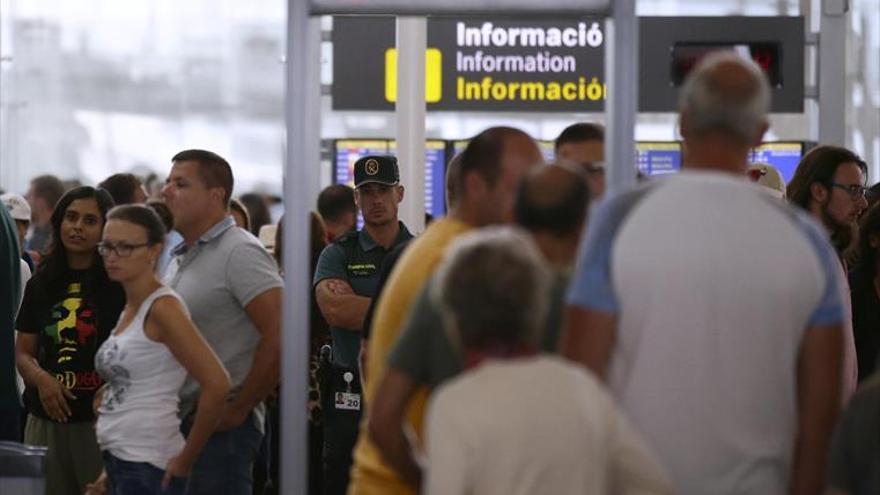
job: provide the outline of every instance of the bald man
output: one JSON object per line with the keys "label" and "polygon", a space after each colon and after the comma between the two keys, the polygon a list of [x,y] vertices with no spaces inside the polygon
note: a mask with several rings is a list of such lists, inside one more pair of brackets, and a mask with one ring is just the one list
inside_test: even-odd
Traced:
{"label": "bald man", "polygon": [[591,219],[571,287],[561,345],[565,354],[607,380],[611,392],[659,456],[675,483],[675,492],[687,495],[712,493],[817,494],[823,490],[826,455],[838,408],[841,383],[841,326],[844,320],[842,283],[838,260],[825,234],[811,218],[774,200],[744,178],[750,148],[760,143],[766,128],[771,92],[764,73],[751,61],[727,52],[708,56],[694,69],[681,90],[679,119],[685,149],[683,172],[668,180],[653,182],[616,196],[601,204]]}

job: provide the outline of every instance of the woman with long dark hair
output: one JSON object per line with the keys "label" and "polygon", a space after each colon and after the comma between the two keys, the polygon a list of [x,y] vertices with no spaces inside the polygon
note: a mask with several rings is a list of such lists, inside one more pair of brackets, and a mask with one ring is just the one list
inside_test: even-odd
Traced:
{"label": "woman with long dark hair", "polygon": [[85,186],[71,189],[59,200],[51,216],[53,245],[28,284],[17,320],[16,363],[26,385],[24,397],[28,415],[24,438],[26,444],[48,446],[46,465],[46,492],[55,495],[82,494],[87,485],[101,472],[102,463],[94,428],[93,397],[103,382],[94,367],[95,353],[114,327],[124,305],[124,295],[120,286],[109,280],[97,250],[108,212],[113,206],[113,200],[107,191]]}
{"label": "woman with long dark hair", "polygon": [[880,355],[880,255],[880,206],[874,205],[862,218],[859,225],[858,243],[854,254],[850,277],[854,337],[858,360],[858,379],[860,383],[872,374],[877,367],[877,362]]}
{"label": "woman with long dark hair", "polygon": [[[164,244],[165,230],[157,214],[147,206],[127,205],[111,210],[98,250],[104,259],[109,277],[124,286],[126,306],[115,328],[96,354],[95,366],[107,383],[98,407],[97,438],[103,452],[110,495],[150,495],[162,493],[183,493],[186,477],[219,422],[230,387],[229,376],[217,357],[194,325],[180,296],[158,279],[154,269]],[[188,373],[200,384],[201,391],[192,429],[186,439],[180,434],[179,393]]]}

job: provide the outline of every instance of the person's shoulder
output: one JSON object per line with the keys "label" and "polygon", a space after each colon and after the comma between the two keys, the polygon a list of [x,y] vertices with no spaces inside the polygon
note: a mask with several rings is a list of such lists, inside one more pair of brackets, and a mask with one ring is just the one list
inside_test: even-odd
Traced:
{"label": "person's shoulder", "polygon": [[876,372],[864,382],[856,393],[852,398],[850,402],[850,407],[855,408],[869,408],[880,413],[880,372]]}
{"label": "person's shoulder", "polygon": [[50,281],[50,277],[46,269],[37,268],[36,272],[32,274],[31,278],[26,282],[27,290],[32,291],[38,291],[40,295],[45,295],[45,292],[48,288]]}
{"label": "person's shoulder", "polygon": [[480,368],[474,370],[467,370],[440,383],[431,394],[428,405],[438,403],[434,408],[445,407],[442,405],[453,406],[451,410],[456,410],[455,405],[460,405],[474,399],[473,394],[485,394],[486,390],[480,390],[481,377],[479,376]]}
{"label": "person's shoulder", "polygon": [[179,294],[172,289],[165,287],[158,292],[153,300],[150,313],[161,320],[165,320],[181,313],[189,315],[185,304]]}
{"label": "person's shoulder", "polygon": [[583,366],[572,362],[552,354],[542,354],[533,361],[533,366],[537,373],[542,373],[554,378],[560,385],[565,384],[579,390],[590,392],[603,391],[602,385],[595,374]]}
{"label": "person's shoulder", "polygon": [[336,238],[330,245],[343,246],[356,246],[358,242],[359,238],[359,230],[351,230]]}

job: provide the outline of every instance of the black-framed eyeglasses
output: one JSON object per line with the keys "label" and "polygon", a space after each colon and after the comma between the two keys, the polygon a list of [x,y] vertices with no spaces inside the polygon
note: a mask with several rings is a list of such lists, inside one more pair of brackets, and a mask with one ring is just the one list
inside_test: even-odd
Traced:
{"label": "black-framed eyeglasses", "polygon": [[115,244],[102,242],[97,245],[98,252],[101,256],[106,257],[112,252],[115,252],[118,257],[125,258],[130,256],[134,249],[149,246],[151,243],[133,244],[121,243]]}
{"label": "black-framed eyeglasses", "polygon": [[829,186],[838,188],[843,190],[847,192],[850,197],[855,200],[865,198],[868,190],[868,188],[864,186],[858,184],[854,184],[850,185],[831,182],[830,181]]}

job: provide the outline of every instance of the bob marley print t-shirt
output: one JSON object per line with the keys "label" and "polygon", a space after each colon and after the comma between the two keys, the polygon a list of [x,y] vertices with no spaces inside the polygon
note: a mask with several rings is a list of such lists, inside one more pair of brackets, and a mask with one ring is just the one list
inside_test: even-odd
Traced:
{"label": "bob marley print t-shirt", "polygon": [[[86,272],[73,271],[66,284],[66,288],[60,296],[50,294],[45,277],[35,277],[28,284],[17,322],[17,330],[23,333],[37,334],[38,338],[37,360],[41,368],[54,377],[75,396],[75,400],[67,399],[72,412],[71,422],[93,420],[92,401],[95,393],[103,383],[94,366],[95,353],[114,327],[124,304],[124,296],[117,284],[108,284],[108,294],[86,294]],[[23,396],[28,412],[45,419],[50,419],[44,410],[36,387],[28,385]]]}

